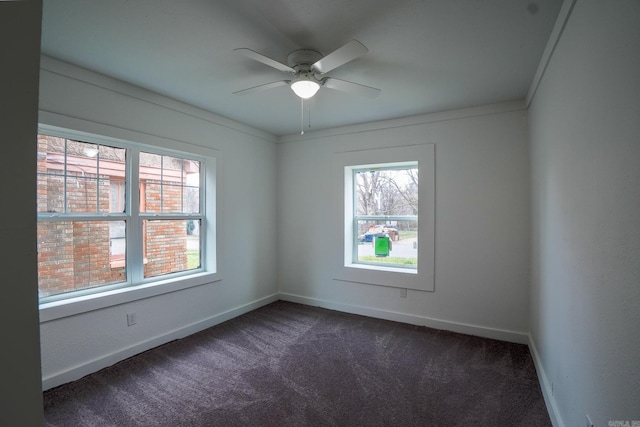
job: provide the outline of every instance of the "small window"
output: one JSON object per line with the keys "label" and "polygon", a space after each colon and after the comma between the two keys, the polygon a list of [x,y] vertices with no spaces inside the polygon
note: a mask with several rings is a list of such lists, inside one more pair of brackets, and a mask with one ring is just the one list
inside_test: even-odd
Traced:
{"label": "small window", "polygon": [[418,269],[418,166],[415,162],[402,166],[353,169],[354,225],[353,263]]}
{"label": "small window", "polygon": [[[202,256],[207,246],[205,229],[216,224],[206,214],[206,204],[204,186],[208,158],[183,153],[163,152],[159,149],[121,141],[105,142],[100,137],[100,143],[40,133],[38,140],[37,180],[38,238],[38,278],[41,303],[147,283],[154,280],[182,276],[189,273],[206,271]],[[211,254],[215,255],[213,241],[209,248]],[[209,271],[216,269],[211,261]]]}
{"label": "small window", "polygon": [[335,280],[430,291],[434,291],[435,215],[435,149],[433,144],[419,145],[336,153],[333,157],[334,175],[337,179],[335,187],[338,198],[336,202],[336,220],[343,223],[342,248],[336,251],[335,259],[337,264]]}

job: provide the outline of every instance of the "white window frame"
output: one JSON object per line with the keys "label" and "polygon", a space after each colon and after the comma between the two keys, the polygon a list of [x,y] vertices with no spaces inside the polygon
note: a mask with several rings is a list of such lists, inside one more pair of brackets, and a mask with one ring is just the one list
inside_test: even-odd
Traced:
{"label": "white window frame", "polygon": [[[40,307],[40,321],[44,322],[180,290],[222,280],[218,259],[218,250],[217,227],[218,221],[216,185],[220,153],[216,150],[175,141],[163,145],[162,141],[155,145],[147,135],[135,135],[146,142],[134,142],[130,139],[123,139],[48,125],[41,124],[37,133],[79,141],[129,149],[138,153],[141,151],[201,161],[200,179],[202,219],[201,228],[200,268],[160,276],[144,278],[142,272],[143,259],[142,255],[141,228],[143,219],[185,219],[193,217],[188,214],[155,214],[139,212],[139,186],[126,184],[131,190],[127,192],[126,206],[134,207],[125,214],[107,215],[111,217],[121,217],[127,220],[127,238],[140,247],[132,251],[127,251],[127,281],[123,283],[110,284],[43,298]],[[137,174],[138,166],[131,155],[126,157],[127,184],[133,175]],[[62,219],[72,221],[84,219],[98,220],[105,219],[106,215],[94,214],[77,218],[74,214]]]}
{"label": "white window frame", "polygon": [[[341,247],[334,254],[335,280],[426,291],[434,291],[435,265],[435,144],[419,144],[421,145],[404,146],[334,153],[332,163],[335,193],[335,224],[341,224]],[[418,268],[414,269],[377,265],[355,263],[353,256],[355,248],[354,225],[353,171],[357,169],[403,166],[417,163],[419,177],[418,192]]]}

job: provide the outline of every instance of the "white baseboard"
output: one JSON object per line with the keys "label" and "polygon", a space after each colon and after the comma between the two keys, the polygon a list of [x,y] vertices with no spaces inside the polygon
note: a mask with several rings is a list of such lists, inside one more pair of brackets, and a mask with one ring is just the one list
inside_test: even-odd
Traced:
{"label": "white baseboard", "polygon": [[[210,317],[186,326],[149,339],[129,347],[118,350],[69,369],[55,373],[43,378],[42,385],[45,390],[73,381],[135,355],[171,341],[182,338],[213,326],[276,301],[281,300],[330,309],[344,312],[427,327],[522,344],[528,344],[532,342],[530,336],[524,333],[437,319],[404,313],[346,304],[287,293],[277,293],[217,314]],[[560,423],[554,422],[554,427],[565,427]],[[551,407],[545,392],[545,398],[548,408]],[[537,368],[540,362],[534,357]]]}
{"label": "white baseboard", "polygon": [[330,309],[355,314],[416,325],[466,334],[521,344],[529,344],[529,337],[527,333],[498,329],[475,325],[437,319],[416,315],[367,307],[346,304],[287,293],[280,293],[279,295],[281,300]]}
{"label": "white baseboard", "polygon": [[273,294],[234,308],[178,329],[173,330],[159,336],[154,337],[129,347],[118,350],[114,352],[92,360],[64,371],[55,373],[42,379],[42,388],[45,390],[76,380],[135,355],[171,341],[182,338],[226,321],[276,301],[279,299],[279,294]]}
{"label": "white baseboard", "polygon": [[546,406],[553,425],[555,427],[566,427],[559,413],[550,381],[549,381],[543,366],[536,346],[532,336],[529,333],[529,346],[536,369]]}

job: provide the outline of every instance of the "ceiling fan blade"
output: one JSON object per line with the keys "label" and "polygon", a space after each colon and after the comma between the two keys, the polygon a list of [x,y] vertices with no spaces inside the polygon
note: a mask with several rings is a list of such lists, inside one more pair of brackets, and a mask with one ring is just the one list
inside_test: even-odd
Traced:
{"label": "ceiling fan blade", "polygon": [[328,78],[323,79],[323,85],[328,88],[342,91],[370,98],[374,98],[378,96],[381,92],[381,90],[373,87],[368,86],[350,82],[343,80],[328,77]]}
{"label": "ceiling fan blade", "polygon": [[327,55],[313,64],[311,67],[320,73],[325,73],[330,71],[368,52],[368,49],[360,42],[354,39],[336,50]]}
{"label": "ceiling fan blade", "polygon": [[291,81],[284,80],[282,81],[278,81],[257,86],[238,91],[232,93],[238,95],[246,95],[252,93],[270,89],[281,86],[288,85]]}
{"label": "ceiling fan blade", "polygon": [[295,73],[295,70],[287,65],[281,63],[266,56],[247,48],[237,48],[239,49],[234,49],[234,51],[242,54],[252,59],[284,72]]}

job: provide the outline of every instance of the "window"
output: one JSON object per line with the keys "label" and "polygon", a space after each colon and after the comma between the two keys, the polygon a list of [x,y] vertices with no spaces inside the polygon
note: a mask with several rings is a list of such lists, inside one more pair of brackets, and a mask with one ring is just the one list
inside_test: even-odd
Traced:
{"label": "window", "polygon": [[[214,203],[206,199],[205,188],[207,183],[214,184],[215,159],[206,156],[168,151],[153,147],[78,133],[81,137],[70,137],[63,132],[42,132],[38,137],[37,161],[38,263],[38,280],[41,303],[64,300],[122,289],[130,289],[143,284],[163,284],[196,274],[215,273],[215,243],[215,238],[207,239],[215,231]],[[215,199],[215,191],[210,191],[210,197]]]}
{"label": "window", "polygon": [[403,267],[413,269],[418,268],[417,247],[418,225],[418,165],[414,161],[405,165],[389,166],[382,165],[377,167],[353,169],[353,203],[354,211],[353,218],[354,242],[353,263],[387,266]]}
{"label": "window", "polygon": [[343,223],[342,250],[337,252],[335,258],[337,266],[335,280],[430,291],[434,290],[435,171],[434,166],[434,146],[430,144],[335,153],[333,159],[337,194],[335,219]]}

